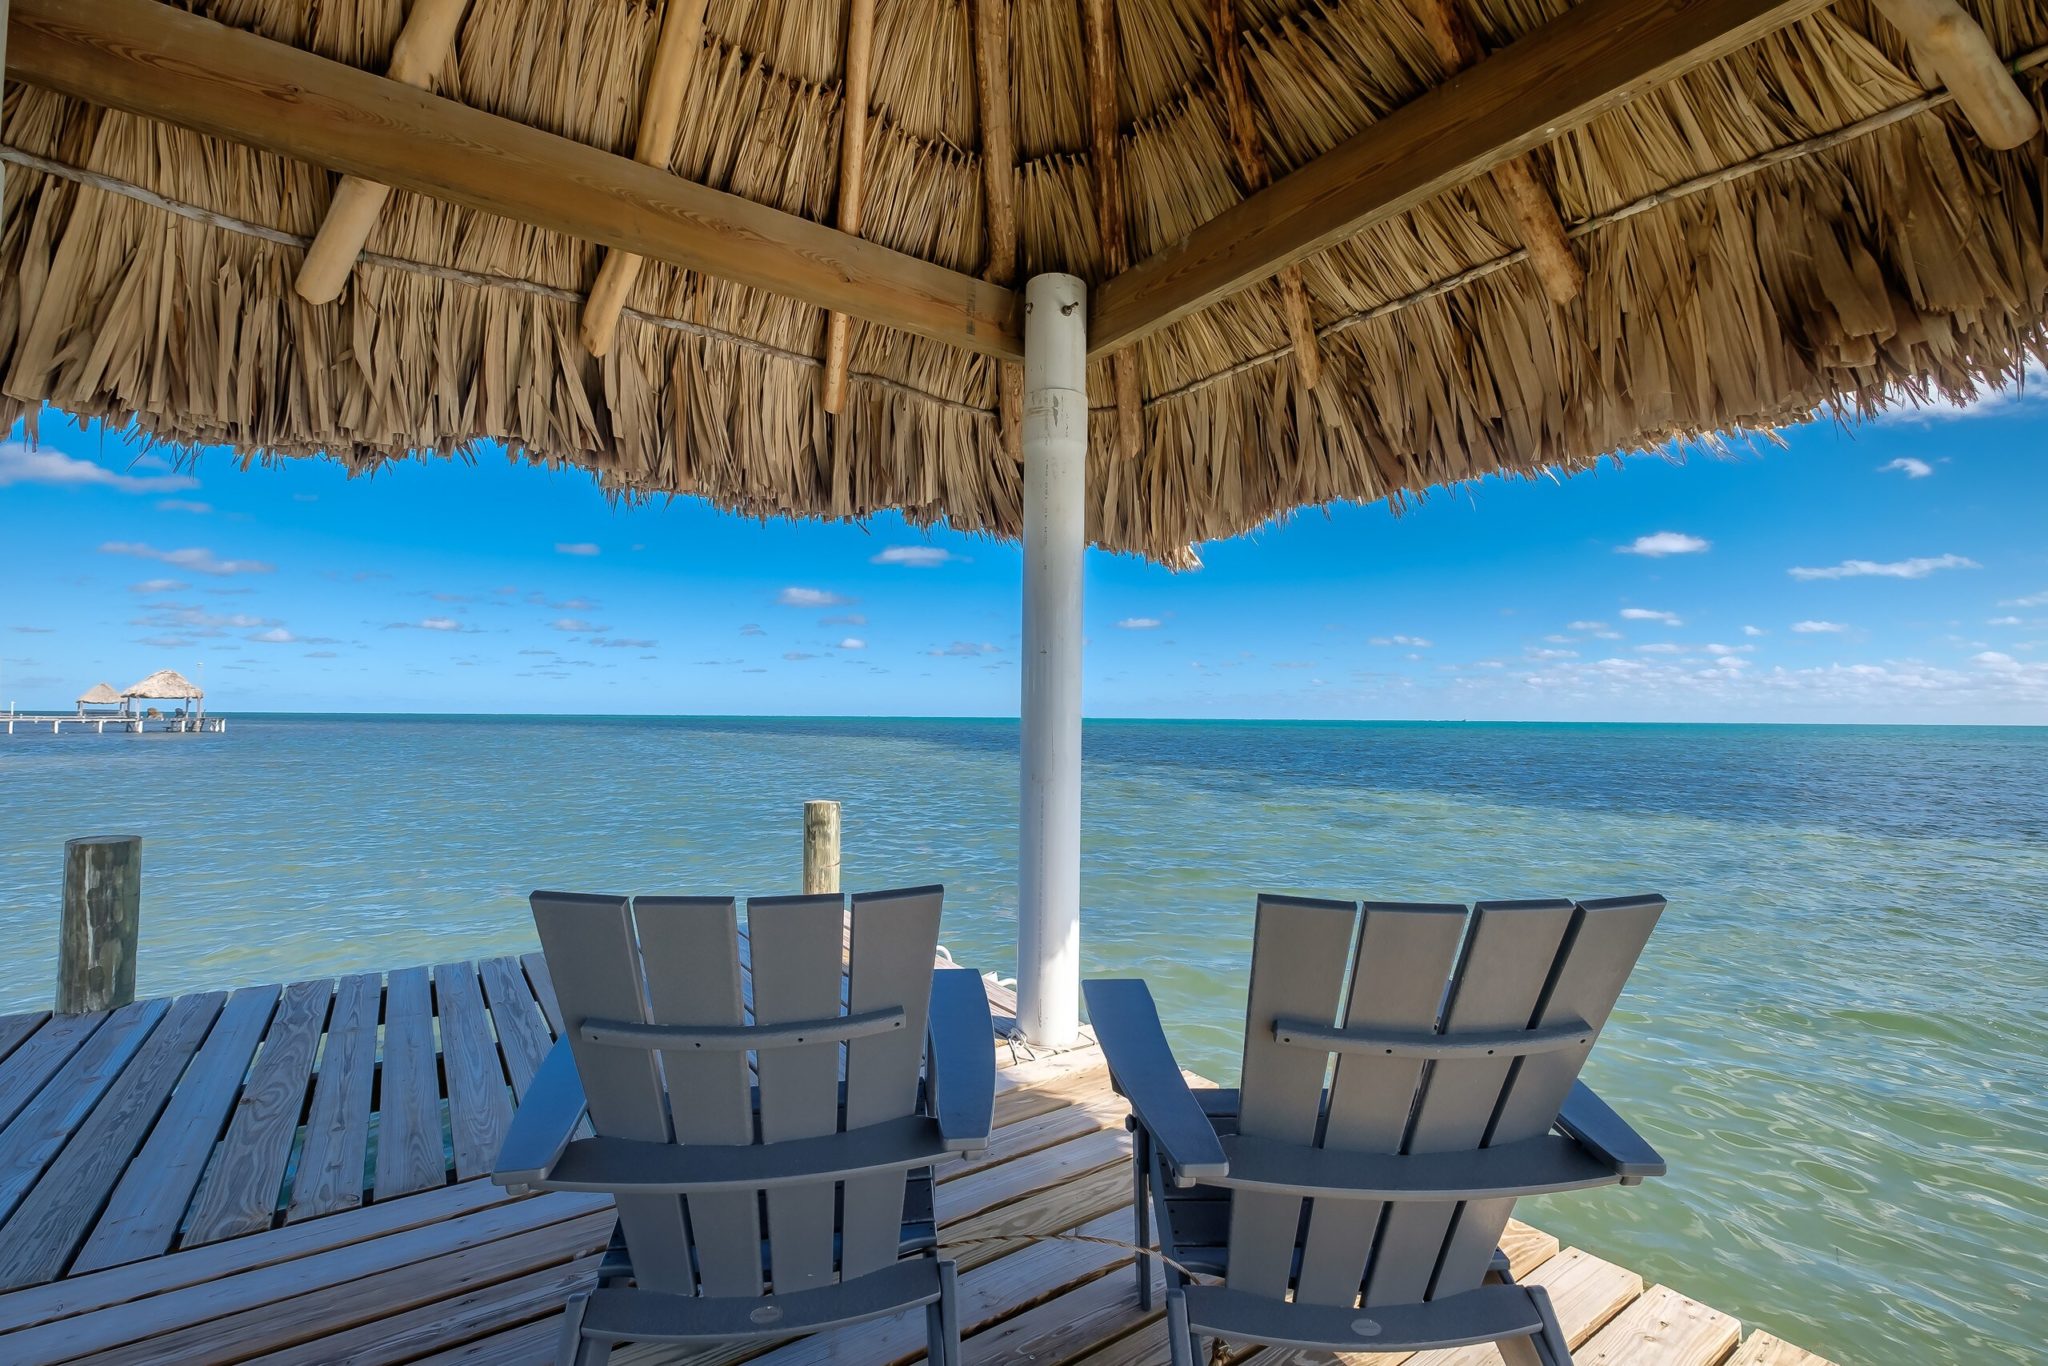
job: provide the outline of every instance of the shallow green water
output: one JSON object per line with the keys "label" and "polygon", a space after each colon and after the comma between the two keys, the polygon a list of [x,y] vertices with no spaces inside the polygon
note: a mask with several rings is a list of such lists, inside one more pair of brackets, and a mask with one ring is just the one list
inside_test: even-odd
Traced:
{"label": "shallow green water", "polygon": [[[2048,1259],[2048,729],[1986,729],[1093,723],[1087,733],[1085,929],[1088,969],[1151,977],[1185,1064],[1221,1081],[1235,1077],[1253,896],[1263,890],[1389,900],[1663,892],[1673,903],[1596,1054],[1589,1075],[1670,1158],[1674,1176],[1651,1186],[1534,1201],[1523,1213],[1563,1237],[1841,1361],[2040,1361]],[[1013,921],[1015,723],[237,717],[227,736],[0,738],[0,1010],[48,1003],[63,839],[108,830],[147,837],[141,990],[148,994],[530,948],[524,897],[536,885],[621,892],[794,890],[804,797],[844,801],[846,885],[947,884],[946,940],[963,963],[1011,972]]]}

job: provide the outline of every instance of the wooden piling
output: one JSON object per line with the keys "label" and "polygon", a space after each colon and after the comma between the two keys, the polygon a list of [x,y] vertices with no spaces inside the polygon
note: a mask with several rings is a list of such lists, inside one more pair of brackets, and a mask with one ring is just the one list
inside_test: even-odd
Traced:
{"label": "wooden piling", "polygon": [[61,1015],[105,1010],[128,1004],[134,999],[141,882],[141,838],[136,836],[106,836],[73,839],[66,842],[58,970],[54,1010]]}
{"label": "wooden piling", "polygon": [[837,801],[815,800],[804,803],[804,824],[803,893],[808,894],[835,893],[840,892],[840,805]]}

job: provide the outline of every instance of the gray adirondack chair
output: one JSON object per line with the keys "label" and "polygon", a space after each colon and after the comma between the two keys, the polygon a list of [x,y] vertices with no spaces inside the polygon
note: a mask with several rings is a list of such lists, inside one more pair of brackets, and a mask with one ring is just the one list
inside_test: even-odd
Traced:
{"label": "gray adirondack chair", "polygon": [[[954,1263],[938,1256],[931,1189],[935,1162],[987,1147],[994,1103],[994,1032],[982,983],[971,969],[934,970],[943,889],[920,888],[842,897],[754,897],[748,904],[749,957],[743,957],[733,898],[609,897],[536,891],[530,902],[566,1028],[519,1106],[492,1178],[506,1187],[612,1193],[619,1221],[593,1290],[570,1299],[559,1360],[592,1366],[621,1341],[700,1344],[797,1335],[925,1306],[932,1362],[952,1366],[960,1360]],[[595,1136],[576,1136],[586,1111]]]}
{"label": "gray adirondack chair", "polygon": [[[1200,1361],[1204,1337],[1377,1354],[1496,1341],[1510,1366],[1570,1366],[1569,1348],[1542,1287],[1515,1285],[1497,1244],[1517,1197],[1617,1183],[1629,1186],[1666,1171],[1661,1157],[1577,1078],[1665,903],[1660,897],[1479,903],[1469,915],[1463,906],[1333,902],[1268,896],[1258,902],[1240,1090],[1193,1090],[1185,1084],[1142,980],[1093,980],[1083,984],[1091,1019],[1118,1090],[1132,1104],[1137,1244],[1149,1247],[1154,1219],[1165,1264],[1170,1351],[1177,1366]],[[1150,1306],[1153,1268],[1139,1259],[1139,1301]],[[1196,1283],[1182,1269],[1223,1277],[1221,1286]]]}

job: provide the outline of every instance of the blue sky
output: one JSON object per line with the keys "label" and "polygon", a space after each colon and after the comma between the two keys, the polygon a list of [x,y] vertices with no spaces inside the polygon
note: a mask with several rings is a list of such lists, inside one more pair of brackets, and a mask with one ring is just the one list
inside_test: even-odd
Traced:
{"label": "blue sky", "polygon": [[[2048,382],[2036,371],[2026,389],[1850,428],[1820,422],[1722,457],[1637,458],[1562,482],[1493,480],[1435,494],[1398,517],[1381,505],[1316,511],[1201,550],[1204,568],[1187,574],[1090,552],[1086,708],[1095,716],[2048,723]],[[96,425],[82,429],[51,414],[32,448],[18,428],[0,448],[0,706],[59,707],[96,680],[122,686],[161,666],[202,678],[212,709],[812,714],[1015,714],[1021,564],[1016,546],[878,519],[866,526],[747,521],[690,501],[613,507],[584,475],[513,466],[497,455],[409,463],[357,480],[319,460],[249,468],[216,451],[178,469]]]}

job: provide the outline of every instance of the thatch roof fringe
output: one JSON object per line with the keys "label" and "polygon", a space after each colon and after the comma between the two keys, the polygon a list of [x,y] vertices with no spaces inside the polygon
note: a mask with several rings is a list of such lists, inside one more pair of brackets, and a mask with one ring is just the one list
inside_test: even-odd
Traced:
{"label": "thatch roof fringe", "polygon": [[[1640,214],[1778,166],[1823,153],[1954,101],[1953,92],[1942,88],[1899,103],[1827,133],[1774,147],[1769,151],[1650,192],[1610,210],[1566,224],[1566,235],[1576,240]],[[0,160],[140,202],[190,220],[285,246],[306,248],[313,236],[291,233],[179,201],[122,179],[60,162],[0,143]],[[1525,262],[1528,249],[1516,248],[1372,306],[1346,313],[1316,326],[1318,339],[1394,315]],[[565,303],[583,304],[584,292],[500,274],[481,272],[367,251],[360,257],[364,264],[475,287],[509,290]],[[622,312],[648,325],[730,345],[786,363],[817,369],[825,364],[819,354],[772,345],[748,334],[629,306]],[[1144,398],[1144,408],[1157,408],[1292,355],[1292,343],[1248,357],[1222,369]],[[908,398],[980,416],[992,415],[994,407],[967,403],[877,374],[853,370],[850,377]],[[2013,57],[2010,68],[2023,75],[2048,64],[2048,44]],[[1113,412],[1115,403],[1091,403],[1091,411]],[[1079,166],[1070,157],[1062,159],[1070,170]]]}

